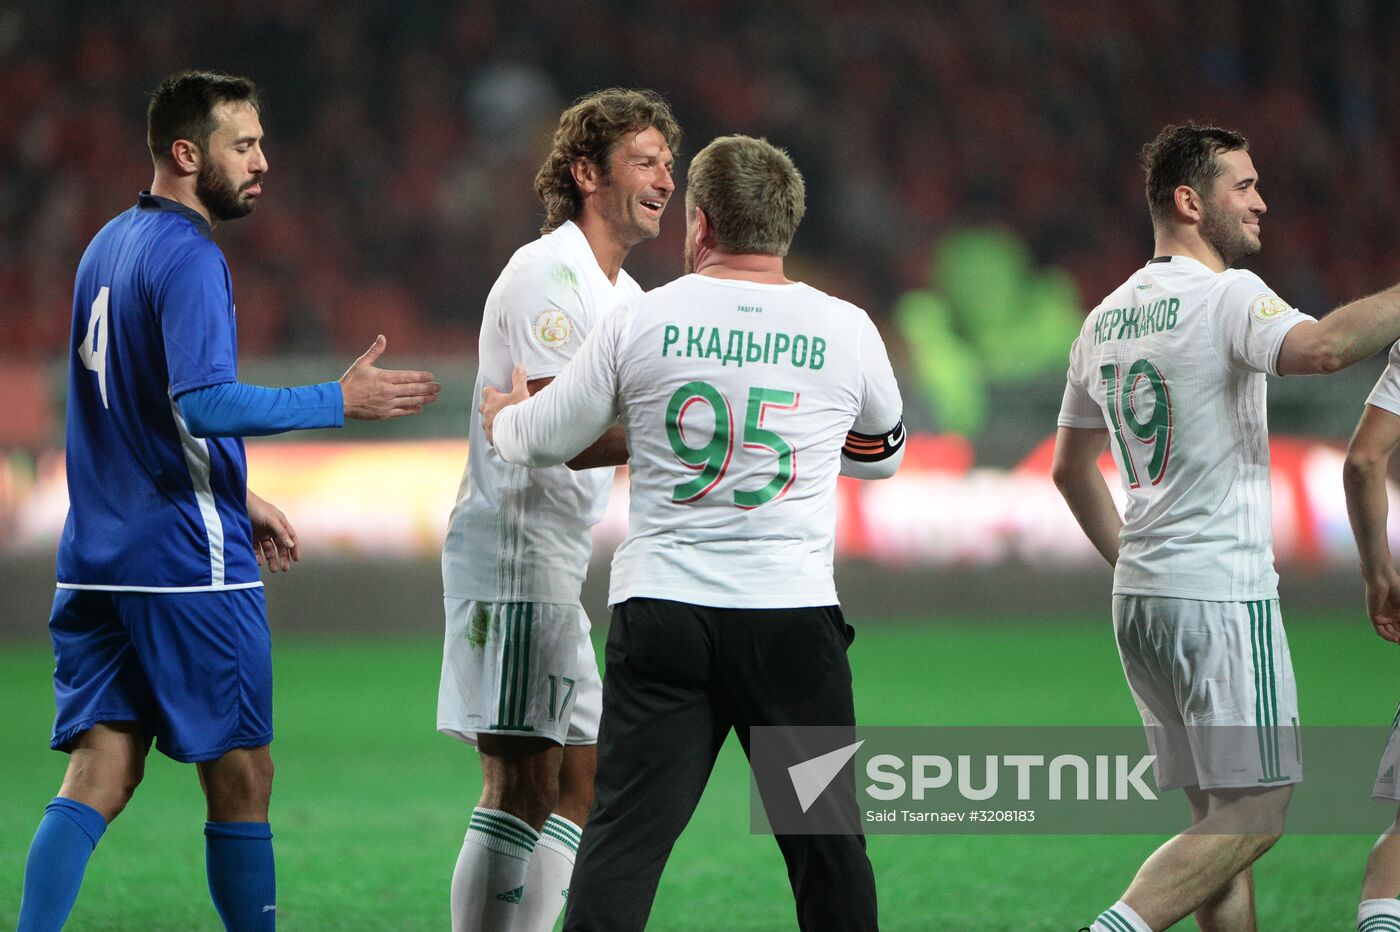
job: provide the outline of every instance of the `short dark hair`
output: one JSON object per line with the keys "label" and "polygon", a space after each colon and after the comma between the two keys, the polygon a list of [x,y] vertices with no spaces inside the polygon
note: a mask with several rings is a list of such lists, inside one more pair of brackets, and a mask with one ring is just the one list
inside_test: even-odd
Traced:
{"label": "short dark hair", "polygon": [[259,112],[261,108],[258,89],[250,79],[216,72],[186,71],[167,76],[152,95],[148,109],[148,146],[156,163],[167,162],[171,159],[171,147],[176,140],[187,139],[204,150],[216,125],[213,111],[219,104],[227,102],[246,102]]}
{"label": "short dark hair", "polygon": [[1146,174],[1147,199],[1154,224],[1170,222],[1174,216],[1175,190],[1182,185],[1187,185],[1204,196],[1209,194],[1215,180],[1223,172],[1216,155],[1223,152],[1248,150],[1248,141],[1239,133],[1213,126],[1187,122],[1167,126],[1141,150],[1141,162]]}
{"label": "short dark hair", "polygon": [[598,166],[604,178],[608,177],[610,155],[614,147],[624,136],[654,127],[660,132],[673,155],[679,155],[681,131],[666,101],[654,91],[641,89],[609,88],[581,97],[561,114],[550,151],[535,178],[535,189],[546,210],[546,218],[540,232],[547,233],[577,217],[582,208],[582,198],[573,179],[571,168],[576,158],[585,158]]}
{"label": "short dark hair", "polygon": [[717,249],[732,254],[785,256],[805,211],[805,183],[788,153],[763,139],[736,135],[717,138],[694,156],[688,171],[686,194],[687,213],[696,208],[704,210],[715,235]]}

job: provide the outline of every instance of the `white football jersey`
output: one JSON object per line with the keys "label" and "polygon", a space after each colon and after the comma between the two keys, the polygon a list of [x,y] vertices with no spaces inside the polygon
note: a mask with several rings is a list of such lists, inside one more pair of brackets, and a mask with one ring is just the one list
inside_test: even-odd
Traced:
{"label": "white football jersey", "polygon": [[1400,417],[1400,342],[1396,342],[1390,350],[1387,367],[1382,374],[1367,399],[1366,404],[1379,408]]}
{"label": "white football jersey", "polygon": [[442,564],[445,596],[483,601],[577,602],[591,552],[591,527],[604,516],[614,473],[613,467],[574,471],[563,465],[537,470],[503,462],[485,439],[477,410],[483,385],[509,390],[514,364],[525,365],[530,380],[558,376],[599,321],[623,302],[641,294],[641,288],[622,270],[615,285],[604,275],[582,231],[570,221],[515,252],[487,297],[479,339],[478,369],[469,428],[469,457],[443,548]]}
{"label": "white football jersey", "polygon": [[1213,601],[1246,601],[1275,598],[1278,578],[1273,565],[1270,474],[1266,411],[1266,374],[1277,374],[1277,356],[1287,331],[1309,318],[1282,300],[1252,272],[1232,269],[1218,274],[1192,258],[1176,256],[1153,259],[1091,312],[1071,350],[1068,380],[1058,424],[1065,427],[1105,428],[1128,500],[1113,591],[1119,594],[1158,595]]}
{"label": "white football jersey", "polygon": [[503,455],[515,461],[546,462],[581,446],[619,416],[627,432],[630,460],[630,528],[613,561],[610,603],[647,596],[715,607],[772,608],[836,604],[832,572],[837,480],[846,433],[886,434],[899,425],[903,406],[881,336],[863,310],[800,283],[769,285],[691,274],[654,291],[616,311],[595,330],[571,365],[547,390],[497,416],[493,436]]}

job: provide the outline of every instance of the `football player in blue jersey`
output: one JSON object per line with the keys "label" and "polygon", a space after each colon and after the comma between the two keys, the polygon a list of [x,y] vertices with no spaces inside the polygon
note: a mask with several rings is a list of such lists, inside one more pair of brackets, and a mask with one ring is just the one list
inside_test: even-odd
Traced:
{"label": "football player in blue jersey", "polygon": [[150,744],[174,760],[195,763],[207,798],[206,859],[211,897],[228,930],[274,929],[275,885],[268,808],[272,777],[270,640],[258,563],[283,571],[300,556],[296,533],[280,511],[247,490],[243,436],[343,425],[344,418],[379,419],[419,413],[441,390],[430,373],[378,369],[374,364],[387,345],[382,334],[338,381],[292,388],[265,388],[237,381],[234,303],[228,265],[210,233],[218,222],[248,215],[262,194],[266,171],[257,88],[245,78],[189,71],[168,77],[154,94],[148,112],[148,143],[156,166],[152,188],[96,235],[80,262],[75,287],[66,436],[66,460],[70,507],[57,557],[57,590],[49,626],[56,656],[53,748],[71,754],[63,785],[47,809],[29,849],[18,928],[24,931],[61,929],[76,899],[86,864],[98,840],[140,783]]}

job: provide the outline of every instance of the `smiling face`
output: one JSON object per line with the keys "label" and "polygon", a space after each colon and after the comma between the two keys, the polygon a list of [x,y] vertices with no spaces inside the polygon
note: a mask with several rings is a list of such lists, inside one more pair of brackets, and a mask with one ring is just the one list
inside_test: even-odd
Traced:
{"label": "smiling face", "polygon": [[608,171],[587,199],[586,208],[596,211],[614,240],[626,248],[659,235],[661,216],[675,189],[672,173],[675,159],[662,133],[653,126],[641,131],[623,136],[613,147],[609,155]]}
{"label": "smiling face", "polygon": [[253,211],[262,192],[262,178],[269,166],[261,148],[263,133],[257,110],[247,102],[224,102],[215,107],[213,112],[217,125],[202,153],[196,184],[196,194],[215,220],[228,220],[245,216]]}
{"label": "smiling face", "polygon": [[1258,175],[1247,151],[1235,150],[1216,154],[1221,172],[1215,179],[1210,192],[1204,197],[1200,228],[1201,236],[1220,256],[1227,268],[1241,259],[1259,252],[1261,248],[1260,219],[1267,209],[1257,187]]}

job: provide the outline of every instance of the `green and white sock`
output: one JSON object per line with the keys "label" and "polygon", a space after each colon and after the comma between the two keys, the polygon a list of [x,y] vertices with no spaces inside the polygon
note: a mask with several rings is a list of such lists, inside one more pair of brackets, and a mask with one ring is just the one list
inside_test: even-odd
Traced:
{"label": "green and white sock", "polygon": [[1400,932],[1400,899],[1371,899],[1361,901],[1358,912],[1358,932]]}
{"label": "green and white sock", "polygon": [[524,894],[526,869],[539,836],[529,824],[507,812],[478,807],[474,810],[452,878],[451,895],[452,929],[456,932],[510,932]]}
{"label": "green and white sock", "polygon": [[556,814],[551,814],[545,823],[526,870],[525,881],[525,895],[521,903],[513,932],[550,932],[567,901],[570,881],[581,833],[579,826]]}
{"label": "green and white sock", "polygon": [[1120,900],[1107,910],[1100,914],[1091,927],[1092,932],[1154,932],[1129,905]]}

